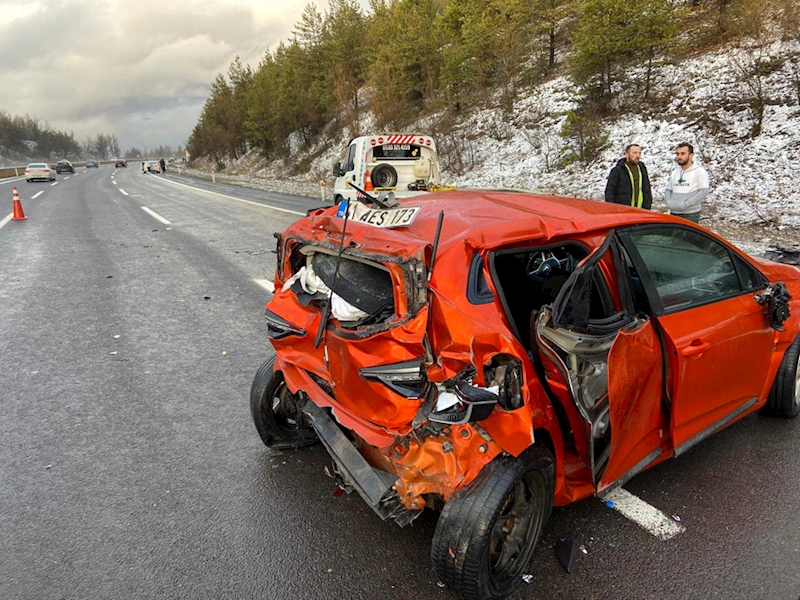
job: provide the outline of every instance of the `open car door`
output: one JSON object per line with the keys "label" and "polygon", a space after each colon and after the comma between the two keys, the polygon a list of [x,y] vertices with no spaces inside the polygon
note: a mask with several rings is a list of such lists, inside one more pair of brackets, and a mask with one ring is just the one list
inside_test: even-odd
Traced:
{"label": "open car door", "polygon": [[[623,251],[615,232],[611,231],[605,241],[576,268],[562,288],[552,306],[543,307],[535,320],[535,341],[545,366],[546,378],[550,387],[565,390],[581,416],[581,430],[572,425],[577,450],[585,454],[586,466],[591,471],[598,495],[606,494],[625,483],[660,457],[666,444],[663,437],[669,426],[668,416],[662,406],[664,383],[664,357],[661,343],[649,316],[635,314]],[[616,290],[615,312],[599,318],[592,306],[602,291],[608,292]]]}

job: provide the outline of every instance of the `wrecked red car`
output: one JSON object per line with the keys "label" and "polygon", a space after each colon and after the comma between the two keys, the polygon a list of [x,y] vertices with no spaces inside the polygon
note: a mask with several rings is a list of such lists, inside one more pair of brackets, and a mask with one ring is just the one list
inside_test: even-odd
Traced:
{"label": "wrecked red car", "polygon": [[432,546],[432,563],[440,579],[465,599],[496,599],[510,595],[530,569],[534,549],[552,509],[594,495],[603,497],[641,471],[683,453],[703,439],[758,409],[772,416],[795,417],[800,411],[800,267],[750,257],[709,231],[679,218],[610,204],[505,191],[449,191],[403,201],[393,209],[357,204],[314,211],[278,236],[275,293],[265,312],[274,351],[255,376],[250,397],[253,420],[266,446],[296,448],[321,441],[333,458],[336,479],[346,491],[356,490],[380,517],[408,525],[426,506],[441,511]]}

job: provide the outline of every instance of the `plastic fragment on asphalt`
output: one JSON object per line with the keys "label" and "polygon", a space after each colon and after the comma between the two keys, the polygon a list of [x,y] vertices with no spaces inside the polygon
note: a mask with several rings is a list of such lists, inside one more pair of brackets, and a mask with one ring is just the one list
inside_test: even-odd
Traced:
{"label": "plastic fragment on asphalt", "polygon": [[226,351],[222,351],[222,356],[227,356],[227,352]]}
{"label": "plastic fragment on asphalt", "polygon": [[45,468],[47,470],[51,469],[52,465],[46,465]]}
{"label": "plastic fragment on asphalt", "polygon": [[113,339],[119,339],[120,337],[120,335],[115,335],[114,334]]}
{"label": "plastic fragment on asphalt", "polygon": [[167,227],[166,230],[169,231],[173,229],[171,227]]}
{"label": "plastic fragment on asphalt", "polygon": [[581,552],[584,554],[588,554],[588,551],[585,545],[581,545],[580,548]]}
{"label": "plastic fragment on asphalt", "polygon": [[677,522],[681,522],[681,520],[680,516],[676,515],[672,515],[672,518]]}
{"label": "plastic fragment on asphalt", "polygon": [[204,300],[209,300],[210,298],[210,296],[204,296]]}
{"label": "plastic fragment on asphalt", "polygon": [[109,353],[112,355],[116,355],[117,353],[117,351],[113,351]]}
{"label": "plastic fragment on asphalt", "polygon": [[337,486],[334,491],[333,493],[333,497],[336,498],[338,498],[342,496],[344,490],[340,487]]}
{"label": "plastic fragment on asphalt", "polygon": [[439,581],[437,581],[437,586],[441,588],[445,588],[446,586],[443,582]]}
{"label": "plastic fragment on asphalt", "polygon": [[607,507],[614,508],[615,506],[613,501],[608,500],[604,502]]}
{"label": "plastic fragment on asphalt", "polygon": [[559,561],[568,573],[572,573],[574,569],[578,546],[577,541],[573,539],[563,539],[556,543],[556,550],[558,555]]}
{"label": "plastic fragment on asphalt", "polygon": [[522,577],[523,581],[527,584],[531,584],[533,581],[533,575],[529,574],[524,574],[526,575],[522,575]]}

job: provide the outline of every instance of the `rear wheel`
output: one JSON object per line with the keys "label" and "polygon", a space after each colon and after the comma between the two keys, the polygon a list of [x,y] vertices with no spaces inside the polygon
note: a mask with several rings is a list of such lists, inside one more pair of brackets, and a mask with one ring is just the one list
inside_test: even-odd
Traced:
{"label": "rear wheel", "polygon": [[766,404],[762,410],[763,413],[769,416],[788,418],[796,418],[800,412],[800,337],[799,335],[787,350],[780,365]]}
{"label": "rear wheel", "polygon": [[516,458],[505,455],[498,456],[467,486],[456,492],[445,505],[436,528],[432,548],[433,565],[440,578],[464,600],[495,600],[507,597],[521,584],[523,575],[529,572],[535,547],[541,535],[544,524],[551,514],[555,481],[554,459],[549,450],[532,446]]}
{"label": "rear wheel", "polygon": [[315,444],[318,439],[306,415],[302,413],[302,403],[299,395],[291,392],[285,382],[282,372],[274,370],[275,356],[273,355],[260,367],[255,376],[251,388],[250,406],[253,422],[262,440],[267,447],[279,449],[297,448]]}

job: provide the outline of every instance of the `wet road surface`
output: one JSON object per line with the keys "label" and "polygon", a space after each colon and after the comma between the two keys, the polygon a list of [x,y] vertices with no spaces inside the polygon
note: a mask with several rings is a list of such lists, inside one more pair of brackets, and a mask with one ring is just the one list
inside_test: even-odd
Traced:
{"label": "wet road surface", "polygon": [[[439,587],[428,556],[437,514],[428,512],[405,530],[379,520],[357,495],[334,497],[335,484],[322,471],[329,461],[322,447],[282,453],[265,450],[249,419],[248,395],[253,374],[270,352],[262,316],[269,294],[254,280],[273,279],[275,232],[281,230],[318,201],[184,179],[151,175],[106,166],[58,180],[58,184],[17,182],[28,221],[11,221],[0,229],[0,354],[3,366],[0,429],[0,599],[184,598],[189,599],[454,599],[456,595]],[[514,599],[797,599],[800,594],[800,423],[752,416],[700,444],[685,455],[637,476],[626,489],[668,516],[677,515],[686,531],[664,542],[594,498],[554,512],[536,556],[531,580]],[[561,538],[574,538],[585,547],[571,576],[560,566],[552,546]],[[0,192],[11,207],[11,185],[2,185]],[[185,185],[247,200],[242,202]]]}

